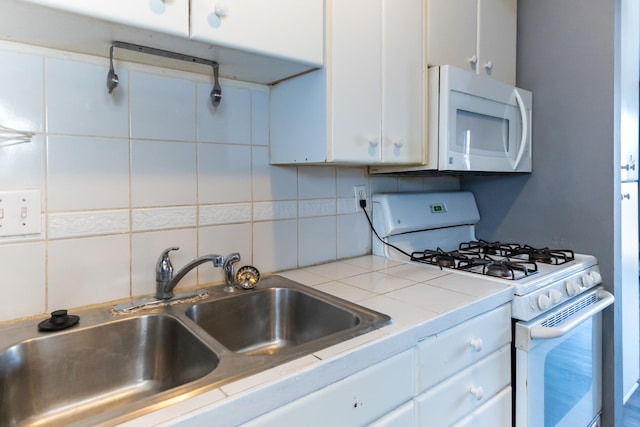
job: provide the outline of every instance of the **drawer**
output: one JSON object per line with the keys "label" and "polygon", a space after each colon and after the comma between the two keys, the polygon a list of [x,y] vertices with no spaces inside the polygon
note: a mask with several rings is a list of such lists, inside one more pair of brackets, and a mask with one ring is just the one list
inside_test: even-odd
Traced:
{"label": "drawer", "polygon": [[304,425],[306,427],[319,427],[344,425],[353,426],[361,426],[368,425],[398,407],[411,400],[414,394],[414,348],[402,353],[310,394],[243,424],[244,427],[259,427]]}
{"label": "drawer", "polygon": [[454,427],[480,427],[493,426],[498,427],[503,426],[507,427],[512,425],[512,388],[509,386],[504,389],[487,401],[487,402],[455,424]]}
{"label": "drawer", "polygon": [[448,426],[464,417],[483,405],[504,388],[510,385],[511,374],[510,361],[510,346],[506,345],[492,354],[425,392],[416,398],[417,408],[418,425],[427,425],[431,427]]}
{"label": "drawer", "polygon": [[418,345],[417,367],[418,371],[417,389],[418,394],[422,392],[490,354],[511,341],[511,313],[509,304],[504,304],[496,309],[471,319],[461,324],[426,339]]}
{"label": "drawer", "polygon": [[402,406],[394,410],[383,417],[371,423],[368,427],[390,427],[413,426],[415,425],[415,412],[413,399]]}

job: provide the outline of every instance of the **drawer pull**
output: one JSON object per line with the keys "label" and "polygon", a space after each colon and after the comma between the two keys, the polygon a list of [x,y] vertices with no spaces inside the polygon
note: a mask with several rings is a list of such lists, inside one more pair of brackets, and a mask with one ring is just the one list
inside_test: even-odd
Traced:
{"label": "drawer pull", "polygon": [[469,346],[471,347],[478,352],[482,350],[483,342],[481,338],[474,338],[469,341]]}
{"label": "drawer pull", "polygon": [[471,386],[469,390],[470,394],[474,396],[476,399],[477,400],[481,400],[483,397],[483,387],[475,387]]}

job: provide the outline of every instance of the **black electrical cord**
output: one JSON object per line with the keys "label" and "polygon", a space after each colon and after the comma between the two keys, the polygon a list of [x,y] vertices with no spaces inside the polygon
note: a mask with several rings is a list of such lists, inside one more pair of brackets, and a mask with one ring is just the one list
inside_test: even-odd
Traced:
{"label": "black electrical cord", "polygon": [[400,252],[410,258],[412,258],[412,255],[406,252],[398,247],[383,240],[379,235],[375,229],[371,220],[366,210],[366,199],[362,199],[358,202],[363,211],[369,224],[372,231],[379,241],[388,246]]}

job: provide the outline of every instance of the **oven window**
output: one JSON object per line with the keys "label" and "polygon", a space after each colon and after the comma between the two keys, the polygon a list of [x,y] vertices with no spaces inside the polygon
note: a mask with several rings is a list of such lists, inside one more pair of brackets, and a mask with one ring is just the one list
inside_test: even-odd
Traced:
{"label": "oven window", "polygon": [[509,119],[480,114],[460,109],[456,110],[456,141],[455,139],[456,150],[465,154],[472,154],[481,151],[486,155],[491,153],[504,157],[505,153],[509,153]]}
{"label": "oven window", "polygon": [[544,369],[544,404],[545,414],[544,427],[555,427],[586,396],[591,392],[593,377],[593,360],[594,346],[593,341],[592,318],[582,324],[572,335],[547,353]]}

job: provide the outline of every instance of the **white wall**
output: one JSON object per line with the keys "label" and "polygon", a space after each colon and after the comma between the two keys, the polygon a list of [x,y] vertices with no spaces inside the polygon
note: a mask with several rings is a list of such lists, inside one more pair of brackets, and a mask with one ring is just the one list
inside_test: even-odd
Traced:
{"label": "white wall", "polygon": [[[209,103],[210,76],[115,62],[120,84],[112,96],[105,89],[109,60],[9,43],[0,41],[0,125],[38,132],[30,144],[0,145],[0,190],[35,189],[42,190],[43,234],[34,237],[0,238],[0,322],[42,314],[61,308],[72,308],[153,293],[155,288],[154,262],[163,248],[176,245],[182,249],[172,254],[175,269],[201,254],[241,252],[242,264],[252,264],[265,273],[370,253],[370,232],[362,213],[356,211],[352,186],[366,184],[368,192],[458,188],[456,178],[369,178],[365,168],[306,167],[277,167],[268,165],[268,87],[223,80],[223,101],[216,111]],[[182,280],[181,288],[222,280],[221,271],[205,265]]]}

